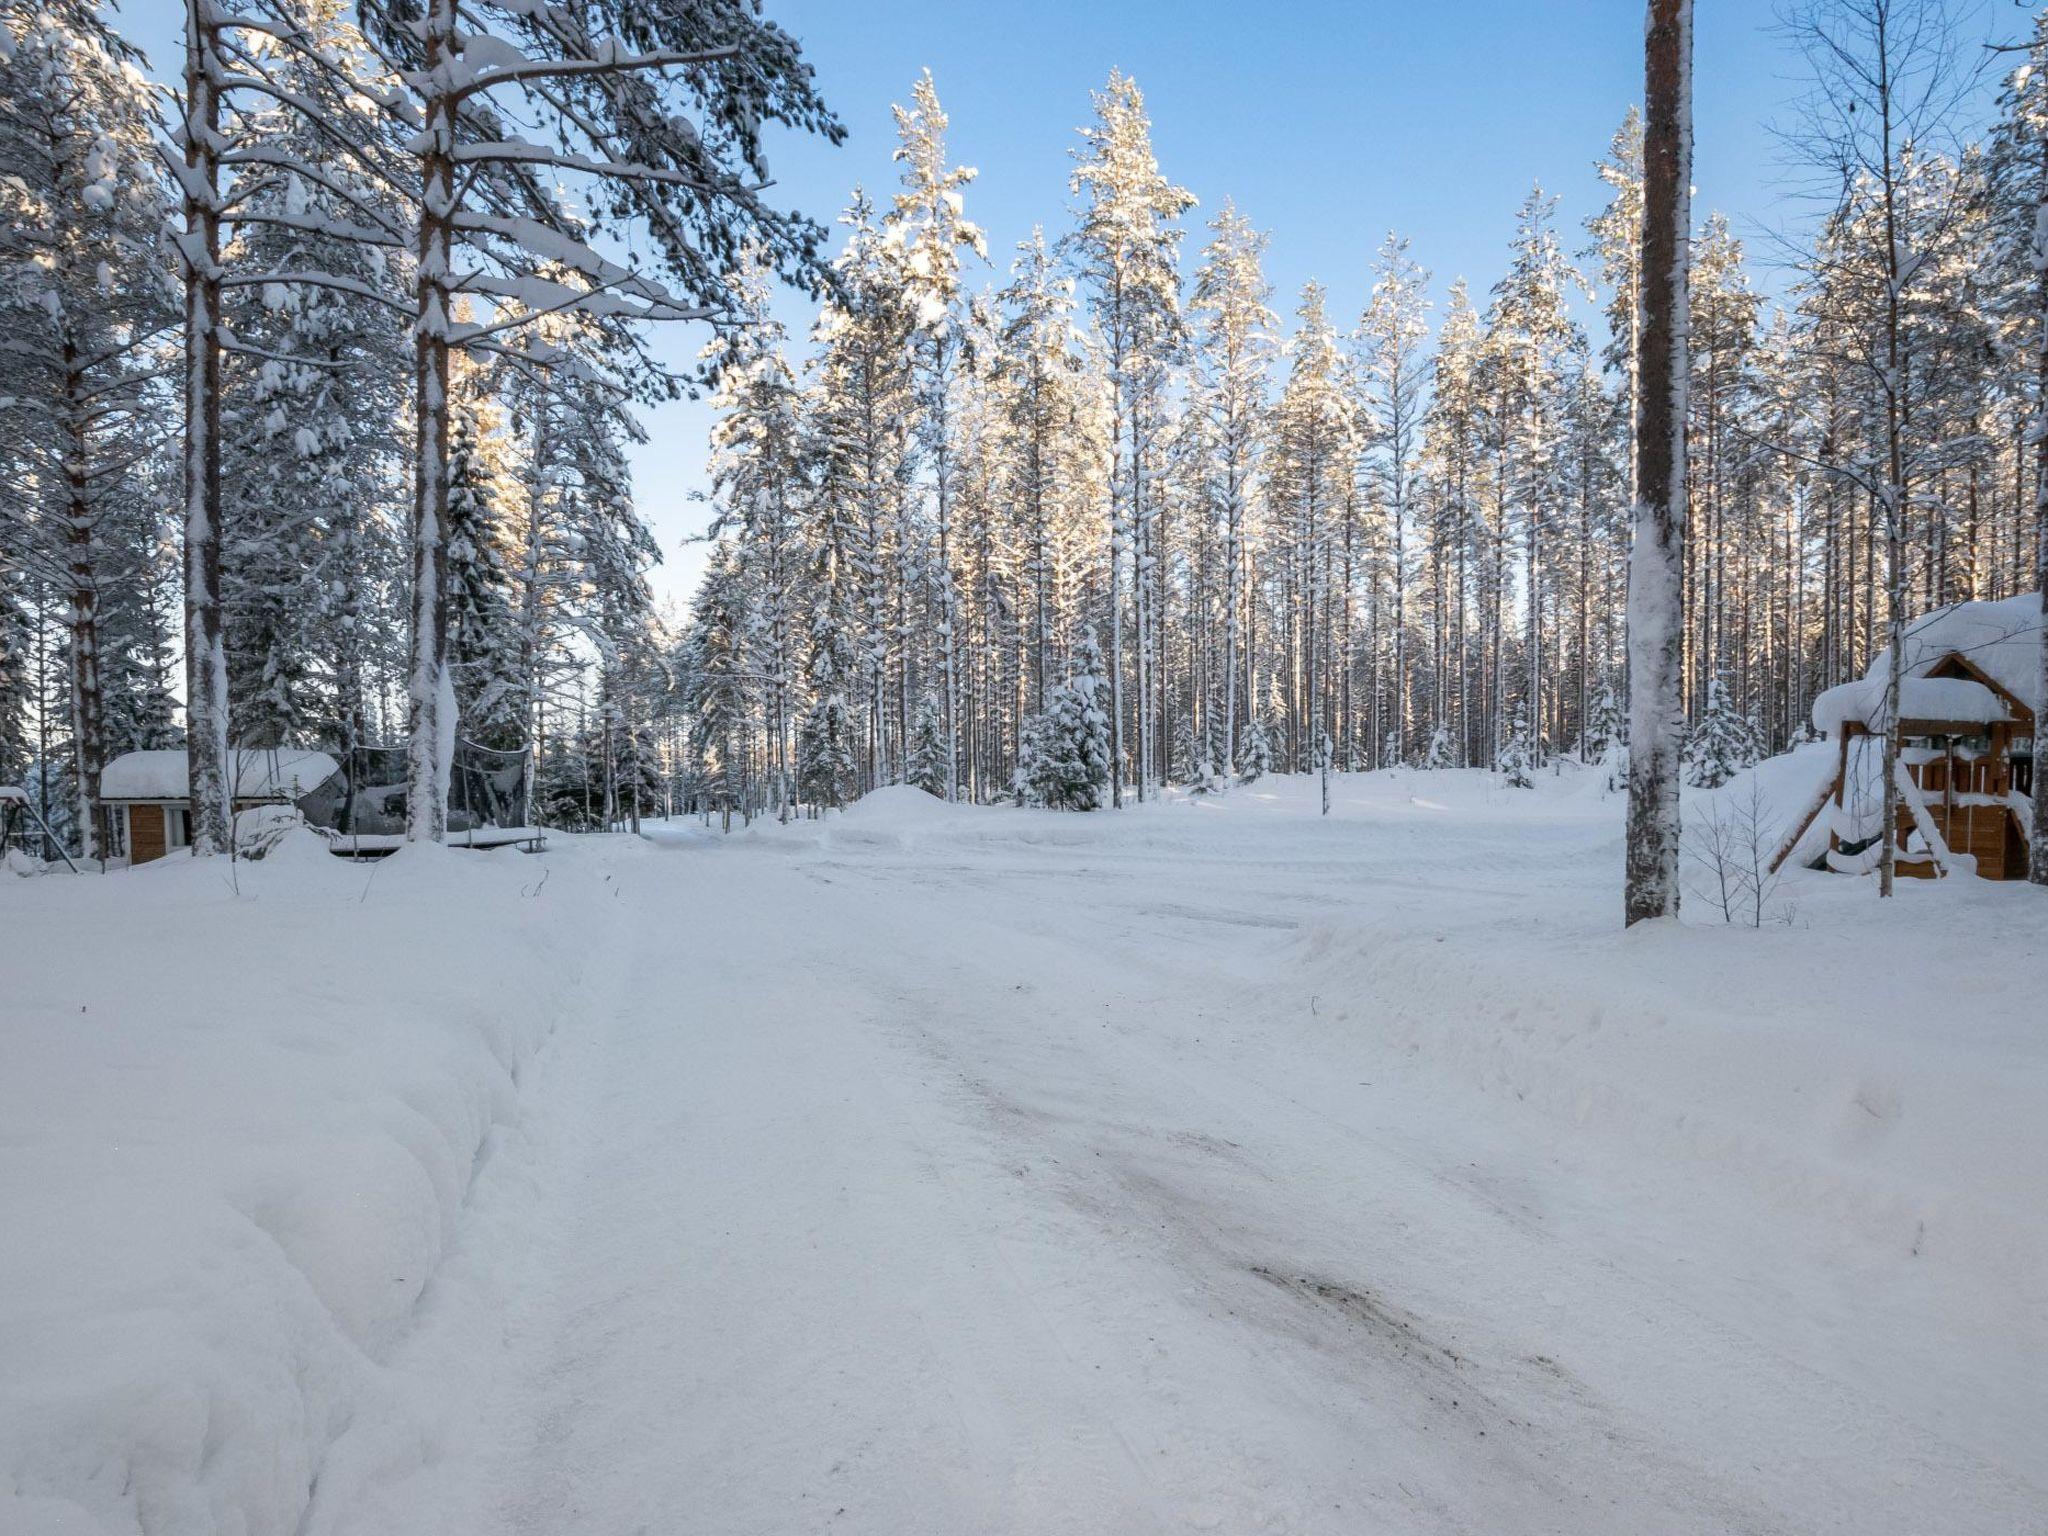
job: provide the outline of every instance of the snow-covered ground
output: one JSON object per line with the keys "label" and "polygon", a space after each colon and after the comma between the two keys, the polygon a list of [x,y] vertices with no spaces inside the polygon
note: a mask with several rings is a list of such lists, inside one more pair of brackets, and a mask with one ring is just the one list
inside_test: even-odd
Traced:
{"label": "snow-covered ground", "polygon": [[[115,876],[0,881],[0,1530],[412,1536],[860,1533],[2028,1533],[2048,1530],[2048,900],[2021,885],[1909,881],[1882,907],[1864,879],[1795,873],[1763,926],[1619,929],[1619,805],[1589,773],[1514,792],[1477,773],[1344,777],[1326,821],[1306,779],[1094,816],[957,808],[893,790],[821,823],[556,841],[546,855],[409,852],[367,869],[293,847],[238,876],[177,861]],[[1773,805],[1800,797],[1805,764],[1766,770]]]}

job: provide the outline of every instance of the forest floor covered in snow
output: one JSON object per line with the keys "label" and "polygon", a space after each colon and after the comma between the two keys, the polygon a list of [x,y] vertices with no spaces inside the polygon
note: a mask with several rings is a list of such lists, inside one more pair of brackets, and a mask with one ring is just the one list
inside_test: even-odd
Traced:
{"label": "forest floor covered in snow", "polygon": [[555,840],[545,855],[411,851],[366,867],[295,845],[235,875],[179,859],[124,874],[0,883],[0,1532],[352,1536],[1160,1533],[2048,1533],[2048,899],[2019,884],[1908,881],[1883,905],[1866,879],[1794,873],[1760,929],[1708,921],[1619,930],[1620,805],[1589,772],[1511,791],[1484,773],[1342,776],[1327,820],[1307,778],[1094,816],[950,807],[895,789],[820,822]]}

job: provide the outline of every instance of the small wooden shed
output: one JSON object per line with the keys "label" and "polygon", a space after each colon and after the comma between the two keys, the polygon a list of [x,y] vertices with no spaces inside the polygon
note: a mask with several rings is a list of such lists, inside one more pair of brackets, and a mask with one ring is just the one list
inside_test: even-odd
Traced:
{"label": "small wooden shed", "polygon": [[[101,772],[101,800],[107,811],[113,850],[131,865],[149,862],[190,844],[188,757],[183,749],[133,751],[112,759]],[[300,749],[241,749],[230,754],[232,800],[236,812],[259,805],[296,805],[339,772],[336,760],[324,753]]]}
{"label": "small wooden shed", "polygon": [[[1898,709],[1901,740],[1895,869],[1899,875],[1930,877],[1965,871],[1996,880],[2025,878],[2033,796],[2037,789],[2033,748],[2041,691],[2041,602],[2035,594],[2002,601],[1962,603],[1928,614],[1908,628]],[[1824,817],[1828,843],[1820,862],[1837,871],[1860,873],[1874,867],[1882,841],[1883,740],[1887,730],[1888,650],[1876,656],[1864,678],[1826,690],[1814,701],[1813,724],[1838,745],[1835,778],[1786,848]]]}

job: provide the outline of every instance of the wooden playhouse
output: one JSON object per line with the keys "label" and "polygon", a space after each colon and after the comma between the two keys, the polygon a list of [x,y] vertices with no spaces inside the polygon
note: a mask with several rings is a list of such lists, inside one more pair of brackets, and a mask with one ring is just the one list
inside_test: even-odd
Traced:
{"label": "wooden playhouse", "polygon": [[[109,850],[132,865],[149,862],[189,845],[189,787],[187,753],[181,749],[128,752],[110,760],[101,773],[101,797],[109,825]],[[230,754],[231,797],[236,812],[262,805],[297,805],[338,774],[338,763],[325,753],[300,749],[240,749]]]}
{"label": "wooden playhouse", "polygon": [[[1899,875],[1927,877],[1969,872],[1986,879],[2021,879],[2026,875],[2036,770],[2033,753],[2036,718],[2041,707],[2041,599],[2029,594],[2004,601],[1964,603],[1930,613],[1910,626],[1905,637],[1905,674],[1899,697],[1900,751],[1895,866]],[[1863,873],[1876,867],[1883,838],[1883,743],[1890,723],[1886,701],[1889,653],[1878,654],[1864,678],[1824,691],[1814,702],[1813,722],[1836,746],[1834,775],[1778,854],[1842,872]]]}

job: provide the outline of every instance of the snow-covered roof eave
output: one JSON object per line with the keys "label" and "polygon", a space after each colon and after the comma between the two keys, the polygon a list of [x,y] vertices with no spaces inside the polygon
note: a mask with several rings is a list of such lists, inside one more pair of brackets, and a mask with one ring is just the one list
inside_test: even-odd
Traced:
{"label": "snow-covered roof eave", "polygon": [[[1908,677],[1922,677],[1953,655],[2037,716],[2045,705],[2041,695],[2042,599],[2040,593],[2025,593],[2001,600],[1956,603],[1930,612],[1908,624],[1904,637]],[[1881,685],[1889,667],[1889,648],[1877,652],[1862,681]]]}
{"label": "snow-covered roof eave", "polygon": [[[326,753],[298,749],[244,750],[237,753],[230,769],[231,791],[236,800],[292,800],[304,796],[339,771],[339,764]],[[186,752],[181,749],[160,749],[122,754],[106,764],[101,777],[101,799],[108,802],[177,803],[190,799]]]}
{"label": "snow-covered roof eave", "polygon": [[[1902,680],[1899,708],[1903,720],[1953,725],[1974,730],[2014,718],[2005,700],[1984,684],[1971,679],[1915,676]],[[1886,728],[1886,679],[1874,675],[1825,690],[1815,700],[1812,713],[1815,728],[1833,737],[1847,724],[1854,723],[1874,731]]]}

